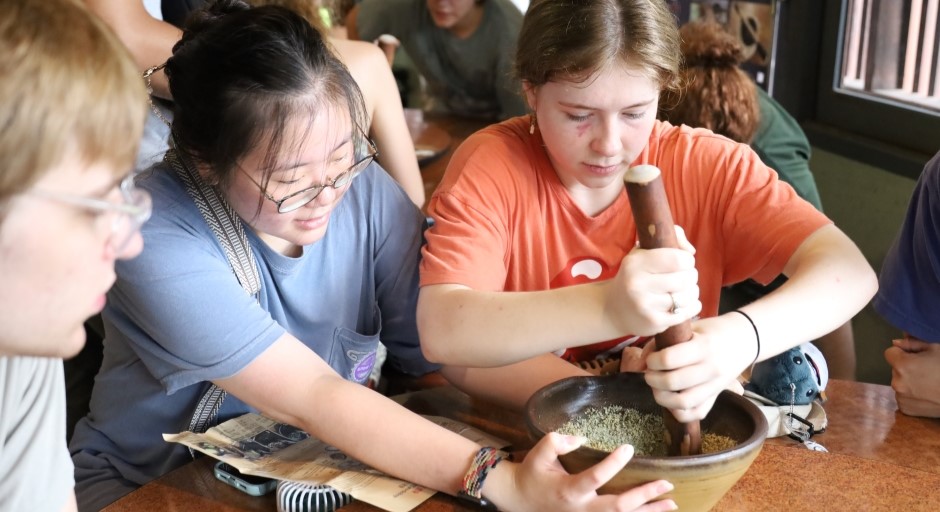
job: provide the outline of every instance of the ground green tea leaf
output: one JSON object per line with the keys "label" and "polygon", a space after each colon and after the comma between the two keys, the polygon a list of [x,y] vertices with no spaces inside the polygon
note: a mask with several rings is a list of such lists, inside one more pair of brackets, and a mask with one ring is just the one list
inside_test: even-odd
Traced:
{"label": "ground green tea leaf", "polygon": [[[665,440],[665,426],[661,415],[640,412],[634,409],[617,406],[606,406],[602,408],[593,407],[588,408],[570,420],[557,431],[562,434],[582,436],[588,439],[585,446],[607,452],[611,451],[624,444],[634,445],[635,455],[644,456],[666,456],[668,452]],[[703,431],[702,442],[702,453],[711,453],[734,447],[739,443],[729,437]]]}

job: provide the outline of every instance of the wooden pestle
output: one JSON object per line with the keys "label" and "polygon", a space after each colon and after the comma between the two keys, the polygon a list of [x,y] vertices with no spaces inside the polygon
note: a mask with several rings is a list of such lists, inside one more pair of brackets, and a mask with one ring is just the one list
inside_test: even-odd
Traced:
{"label": "wooden pestle", "polygon": [[[662,181],[660,169],[651,165],[639,165],[630,168],[624,175],[624,181],[630,204],[637,228],[637,234],[640,247],[646,249],[667,247],[672,248],[678,247],[673,220]],[[668,410],[664,409],[664,420],[669,436],[669,455],[696,455],[701,453],[701,433],[699,421],[681,424]],[[692,337],[691,322],[687,320],[655,336],[657,350],[687,341]]]}

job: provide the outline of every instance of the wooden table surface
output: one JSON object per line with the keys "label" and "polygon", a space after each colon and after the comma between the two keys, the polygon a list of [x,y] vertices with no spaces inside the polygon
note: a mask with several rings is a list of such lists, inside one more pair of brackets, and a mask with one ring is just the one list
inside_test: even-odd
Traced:
{"label": "wooden table surface", "polygon": [[[830,381],[827,392],[830,398],[825,407],[829,420],[829,429],[814,438],[829,449],[831,453],[811,452],[787,437],[769,439],[750,469],[713,509],[717,511],[936,511],[940,510],[940,420],[908,417],[898,412],[891,387],[844,381]],[[248,496],[216,480],[211,471],[212,459],[205,457],[165,475],[107,507],[106,512],[135,511],[275,511],[274,494],[258,498]],[[526,449],[532,444],[525,432],[522,417],[517,413],[473,399],[450,387],[439,387],[396,397],[405,406],[417,412],[453,418],[508,440],[515,449]],[[440,492],[417,508],[416,512],[453,512],[478,510]],[[357,501],[341,509],[350,512],[374,512],[379,509]]]}

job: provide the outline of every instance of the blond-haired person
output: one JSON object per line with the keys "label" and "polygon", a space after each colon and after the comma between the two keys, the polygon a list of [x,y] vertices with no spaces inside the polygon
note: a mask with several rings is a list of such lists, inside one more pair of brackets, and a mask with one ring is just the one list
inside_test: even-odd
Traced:
{"label": "blond-haired person", "polygon": [[0,455],[0,511],[74,510],[73,472],[65,442],[65,392],[61,359],[75,355],[85,343],[84,320],[104,308],[105,293],[114,281],[114,260],[135,256],[143,244],[137,228],[149,213],[148,196],[121,179],[132,163],[144,119],[145,89],[120,43],[107,28],[73,0],[4,0],[0,5],[0,135],[0,271],[4,277],[0,293]]}

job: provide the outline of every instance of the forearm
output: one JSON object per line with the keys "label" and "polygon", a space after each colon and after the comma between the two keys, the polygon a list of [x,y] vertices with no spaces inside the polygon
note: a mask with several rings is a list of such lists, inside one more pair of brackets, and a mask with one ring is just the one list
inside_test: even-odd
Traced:
{"label": "forearm", "polygon": [[377,100],[371,127],[371,133],[378,147],[380,163],[401,186],[408,196],[420,209],[425,203],[425,191],[423,179],[419,169],[412,139],[405,120],[402,106],[391,71],[387,69],[379,69],[374,73],[382,77],[380,87],[376,88]]}
{"label": "forearm", "polygon": [[[348,455],[384,473],[453,495],[463,488],[462,481],[481,447],[476,443],[430,422],[383,396],[355,383],[342,379],[317,355],[289,334],[284,335],[234,376],[216,381],[218,385],[272,419],[300,427],[316,438],[338,448]],[[578,438],[551,434],[535,445],[523,464],[504,461],[491,471],[483,484],[482,494],[504,510],[585,510],[587,501],[601,500],[593,491],[628,461],[629,451],[619,450],[603,464],[587,469],[577,476],[569,476],[558,466],[557,455],[575,449]],[[670,489],[665,487],[651,488],[630,492],[641,504]],[[597,483],[585,487],[583,481]]]}
{"label": "forearm", "polygon": [[[172,55],[172,48],[180,39],[182,35],[181,31],[168,23],[151,18],[147,23],[148,27],[140,30],[120,35],[130,49],[139,69],[143,71],[153,66],[164,64]],[[167,78],[162,69],[151,76],[151,85],[154,95],[166,99],[172,99]]]}
{"label": "forearm", "polygon": [[[114,31],[130,52],[141,72],[153,66],[165,63],[172,54],[172,47],[180,40],[182,32],[172,25],[149,15],[141,2],[136,0],[85,0],[88,7],[105,21]],[[155,95],[165,98],[171,98],[165,75],[160,71],[151,76],[151,82]]]}
{"label": "forearm", "polygon": [[463,437],[433,424],[385,397],[357,383],[344,380],[311,350],[289,334],[285,335],[233,377],[216,381],[219,386],[274,420],[300,427],[314,437],[341,450],[346,454],[385,473],[431,488],[452,493],[460,488],[462,478],[479,446]]}
{"label": "forearm", "polygon": [[423,287],[418,300],[418,325],[424,354],[430,361],[457,366],[490,367],[503,366],[558,350],[612,339],[628,334],[620,332],[605,318],[605,281],[536,292],[482,292],[455,285],[435,285]]}
{"label": "forearm", "polygon": [[329,414],[325,416],[323,408],[312,406],[308,408],[301,427],[317,438],[342,449],[344,453],[381,471],[407,481],[452,494],[460,489],[462,479],[479,445],[440,427],[409,411],[385,397],[360,385],[336,377],[318,389],[309,404],[347,404],[329,408]]}
{"label": "forearm", "polygon": [[655,401],[671,410],[680,423],[705,418],[721,390],[736,384],[736,379],[752,362],[766,360],[802,343],[816,339],[842,325],[862,308],[873,295],[877,287],[875,275],[865,259],[846,236],[831,225],[819,229],[803,242],[785,265],[784,272],[789,278],[780,288],[752,303],[717,317],[704,318],[693,323],[693,339],[650,354],[647,359],[646,380],[654,390]]}
{"label": "forearm", "polygon": [[408,144],[402,146],[402,142],[390,141],[387,137],[376,135],[376,144],[381,155],[381,164],[392,177],[401,187],[415,205],[419,208],[424,206],[426,196],[424,183],[417,162],[413,146],[410,145],[411,140],[407,138],[407,126],[402,125]]}
{"label": "forearm", "polygon": [[832,225],[821,228],[807,239],[790,259],[785,272],[788,276],[787,282],[774,292],[742,308],[753,320],[760,334],[761,353],[760,360],[764,360],[801,343],[814,340],[835,330],[847,322],[867,304],[877,289],[877,279],[873,270],[854,244],[840,231]]}
{"label": "forearm", "polygon": [[547,354],[507,366],[492,368],[456,367],[446,366],[440,371],[451,384],[470,395],[510,408],[521,410],[534,392],[548,384],[567,377],[590,375],[586,371],[552,354]]}

